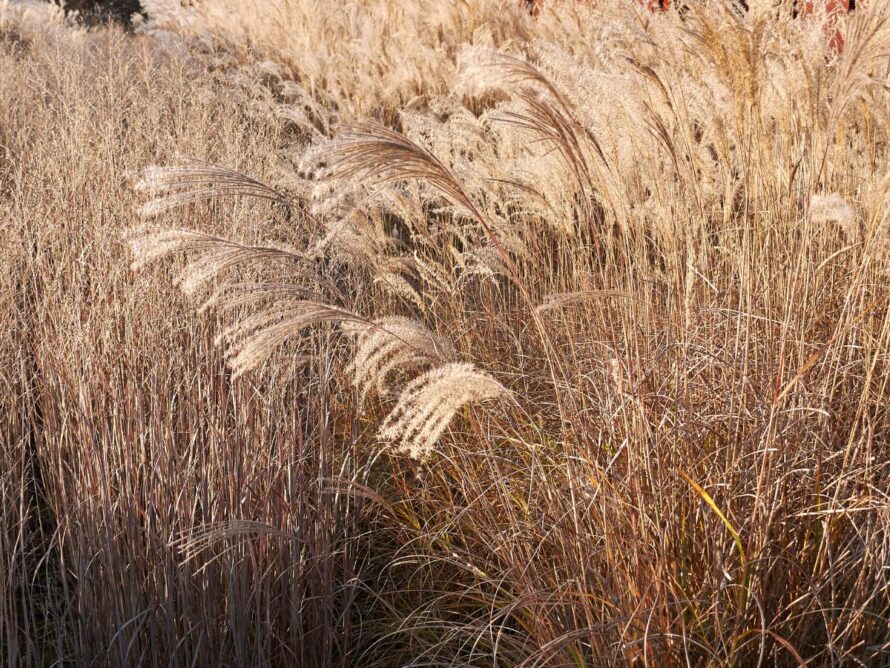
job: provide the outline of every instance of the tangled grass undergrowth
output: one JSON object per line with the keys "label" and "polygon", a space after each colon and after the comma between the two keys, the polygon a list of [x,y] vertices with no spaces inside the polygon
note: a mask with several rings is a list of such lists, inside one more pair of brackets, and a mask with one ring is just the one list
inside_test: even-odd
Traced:
{"label": "tangled grass undergrowth", "polygon": [[330,7],[308,0],[272,0],[261,13],[249,2],[149,0],[135,34],[76,27],[58,12],[30,4],[0,3],[0,296],[9,324],[0,335],[3,438],[0,444],[0,556],[8,574],[0,590],[0,651],[7,664],[224,665],[884,665],[890,663],[890,241],[889,118],[890,5],[870,2],[842,22],[845,50],[831,49],[819,16],[794,19],[791,2],[691,3],[654,15],[624,0],[547,3],[532,17],[516,2],[355,1]]}

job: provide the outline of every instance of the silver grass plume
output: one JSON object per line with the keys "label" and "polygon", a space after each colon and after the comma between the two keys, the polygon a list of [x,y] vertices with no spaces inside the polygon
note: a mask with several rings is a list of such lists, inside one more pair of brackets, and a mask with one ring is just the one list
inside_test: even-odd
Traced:
{"label": "silver grass plume", "polygon": [[543,313],[562,308],[581,301],[597,298],[616,297],[626,299],[634,299],[634,297],[628,293],[622,291],[608,290],[588,290],[548,295],[536,309],[537,313]]}
{"label": "silver grass plume", "polygon": [[501,115],[501,119],[537,134],[543,139],[550,141],[558,151],[572,171],[581,190],[587,189],[591,180],[591,167],[585,149],[589,145],[603,164],[607,162],[599,142],[582,126],[557,105],[553,105],[531,88],[522,88],[517,97],[524,103],[525,111],[506,111]]}
{"label": "silver grass plume", "polygon": [[183,564],[190,561],[205,551],[222,542],[245,540],[262,536],[267,536],[288,539],[293,539],[293,534],[260,521],[241,519],[232,519],[198,526],[182,533],[168,542],[168,546],[180,552]]}
{"label": "silver grass plume", "polygon": [[589,210],[589,202],[592,197],[591,186],[595,166],[590,159],[595,156],[599,163],[608,168],[608,162],[600,142],[589,129],[576,119],[574,106],[539,69],[525,60],[491,50],[469,49],[461,55],[461,78],[457,88],[472,90],[501,89],[513,94],[522,104],[522,110],[505,110],[492,119],[509,123],[537,135],[543,140],[553,145],[571,171],[579,192],[584,195],[584,208]]}
{"label": "silver grass plume", "polygon": [[489,90],[522,87],[534,85],[544,88],[568,112],[569,106],[560,92],[540,70],[526,60],[500,52],[484,48],[470,47],[463,50],[458,57],[458,63],[460,74],[456,88],[461,91],[477,94]]}
{"label": "silver grass plume", "polygon": [[226,355],[235,378],[260,365],[281,345],[287,340],[301,333],[307,328],[315,324],[352,322],[369,325],[369,321],[361,316],[332,305],[306,300],[299,300],[289,303],[274,302],[273,306],[240,320],[220,334],[216,341],[227,343]]}
{"label": "silver grass plume", "polygon": [[342,323],[341,328],[355,343],[355,354],[350,368],[354,383],[364,397],[372,388],[383,397],[389,393],[388,379],[395,373],[439,362],[446,362],[454,356],[454,347],[447,338],[435,335],[419,322],[400,316],[391,316],[375,320],[372,327],[363,322],[347,321]]}
{"label": "silver grass plume", "polygon": [[398,451],[405,452],[415,458],[424,458],[431,452],[436,442],[460,408],[469,403],[499,398],[509,395],[508,390],[486,373],[477,370],[471,363],[447,363],[422,374],[405,386],[395,407],[386,418],[379,432],[381,438],[392,442]]}
{"label": "silver grass plume", "polygon": [[[840,56],[834,79],[829,114],[829,131],[833,130],[840,121],[847,108],[859,98],[866,104],[876,104],[868,95],[869,89],[884,89],[885,70],[887,59],[890,55],[890,3],[873,3],[874,5],[853,14],[844,26],[844,47]],[[839,21],[836,15],[831,21]]]}
{"label": "silver grass plume", "polygon": [[842,235],[849,242],[857,241],[861,235],[853,209],[839,193],[828,193],[826,194],[813,194],[810,199],[810,216],[813,222],[825,224],[830,223],[836,224]]}
{"label": "silver grass plume", "polygon": [[[461,55],[461,75],[458,88],[496,88],[518,93],[518,97],[529,107],[529,114],[524,117],[516,115],[515,119],[531,130],[545,130],[544,134],[563,143],[570,142],[578,145],[581,135],[589,142],[599,158],[605,162],[605,157],[599,142],[575,117],[574,106],[547,77],[537,67],[525,60],[499,52],[479,49],[469,49]],[[580,158],[571,156],[571,150],[566,160],[571,164]],[[543,98],[539,91],[546,93]]]}
{"label": "silver grass plume", "polygon": [[323,167],[320,175],[326,181],[339,181],[360,180],[369,188],[397,181],[421,180],[432,186],[453,203],[462,207],[484,224],[481,214],[445,165],[425,149],[401,134],[376,123],[363,122],[346,125],[342,128],[336,140],[309,156],[313,160],[317,160]]}
{"label": "silver grass plume", "polygon": [[825,194],[813,194],[810,199],[810,214],[812,219],[816,222],[834,222],[846,224],[851,223],[854,217],[854,213],[852,208],[840,194],[834,193],[829,193]]}
{"label": "silver grass plume", "polygon": [[227,282],[223,280],[204,302],[202,310],[212,306],[225,310],[252,307],[260,309],[224,331],[216,340],[227,343],[226,355],[236,376],[256,367],[267,358],[275,348],[307,327],[320,322],[340,322],[351,319],[362,320],[359,316],[319,301],[325,295],[341,296],[337,287],[318,273],[307,257],[298,251],[268,246],[251,246],[197,232],[181,230],[142,230],[131,232],[129,242],[135,258],[132,267],[138,269],[150,262],[177,252],[186,252],[190,259],[175,281],[186,294],[195,293],[229,269],[259,262],[265,267],[274,262],[283,268],[275,278],[253,282]]}
{"label": "silver grass plume", "polygon": [[[330,185],[359,180],[367,187],[371,188],[393,182],[421,181],[430,186],[453,204],[467,212],[467,215],[478,222],[503,260],[517,284],[521,284],[519,273],[503,244],[489,222],[450,171],[437,157],[405,136],[376,123],[362,122],[344,126],[336,140],[308,154],[307,159],[316,165],[318,178]],[[303,164],[304,172],[315,172],[313,165]]]}
{"label": "silver grass plume", "polygon": [[[533,321],[548,351],[546,356],[553,378],[554,386],[558,386],[556,368],[559,363],[552,354],[552,341],[534,309],[535,305],[512,258],[489,222],[443,163],[428,151],[403,135],[375,123],[359,123],[346,126],[339,138],[313,155],[322,171],[320,177],[332,184],[358,180],[368,187],[380,186],[391,182],[420,180],[432,187],[453,203],[465,209],[479,224],[503,262],[532,314]],[[405,427],[422,416],[412,407],[410,393],[403,395],[395,412],[407,412],[406,421],[395,418],[387,420],[383,433],[398,435],[408,452],[423,454],[428,451],[457,409],[477,395],[472,393],[451,409],[452,402],[443,401],[441,405],[448,415],[444,422],[423,426],[418,430]],[[489,379],[488,390],[491,396],[498,396],[493,387],[498,384],[483,373],[475,377],[473,367],[453,369],[455,375],[459,375],[460,370],[479,381],[476,387],[486,386],[480,379]],[[446,388],[448,377],[428,377],[428,381]],[[424,393],[425,384],[418,379],[410,386],[415,393]],[[557,396],[561,415],[568,422],[561,399]],[[480,390],[479,396],[486,399],[489,395]]]}
{"label": "silver grass plume", "polygon": [[142,216],[151,216],[175,207],[199,201],[225,196],[247,196],[270,200],[288,207],[294,206],[293,202],[284,194],[274,188],[240,172],[192,158],[179,158],[183,165],[171,167],[151,166],[131,173],[136,191],[147,193],[153,198],[139,209]]}
{"label": "silver grass plume", "polygon": [[280,247],[243,245],[227,239],[189,230],[144,227],[130,230],[126,236],[134,258],[130,268],[137,270],[152,262],[178,252],[188,253],[191,259],[174,282],[187,294],[193,293],[227,269],[248,263],[275,261],[290,264],[294,273],[299,273],[298,268],[307,262],[308,257],[299,251]]}

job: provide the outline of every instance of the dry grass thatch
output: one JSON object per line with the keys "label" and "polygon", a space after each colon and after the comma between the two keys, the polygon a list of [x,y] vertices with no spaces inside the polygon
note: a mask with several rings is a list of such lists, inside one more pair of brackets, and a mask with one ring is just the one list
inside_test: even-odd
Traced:
{"label": "dry grass thatch", "polygon": [[883,665],[890,662],[890,223],[888,219],[890,4],[870,3],[842,21],[844,53],[834,52],[817,16],[794,20],[791,2],[693,3],[653,15],[624,0],[545,3],[534,17],[514,2],[355,1],[324,8],[310,0],[270,0],[260,13],[253,2],[150,0],[134,35],[109,26],[86,31],[52,8],[0,0],[0,304],[8,325],[0,330],[0,662],[11,665],[746,665]]}

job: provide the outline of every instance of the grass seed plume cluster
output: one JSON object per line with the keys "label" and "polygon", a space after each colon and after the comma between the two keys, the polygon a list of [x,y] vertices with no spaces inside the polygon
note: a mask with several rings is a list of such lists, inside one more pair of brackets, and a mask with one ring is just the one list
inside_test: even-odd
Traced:
{"label": "grass seed plume cluster", "polygon": [[0,331],[0,564],[0,661],[12,665],[591,665],[882,665],[890,663],[890,343],[890,4],[872,2],[837,21],[845,48],[832,49],[819,12],[796,18],[792,2],[684,3],[654,14],[627,0],[544,3],[534,16],[513,0],[266,1],[146,0],[132,27],[83,27],[53,5],[0,0],[0,303],[7,326]]}

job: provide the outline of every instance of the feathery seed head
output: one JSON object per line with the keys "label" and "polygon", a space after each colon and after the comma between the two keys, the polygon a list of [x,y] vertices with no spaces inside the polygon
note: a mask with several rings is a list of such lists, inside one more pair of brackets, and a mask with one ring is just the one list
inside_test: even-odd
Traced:
{"label": "feathery seed head", "polygon": [[454,348],[450,340],[432,333],[419,322],[400,316],[391,316],[376,320],[372,323],[349,321],[341,322],[341,329],[354,340],[356,349],[350,369],[353,375],[353,381],[364,397],[372,387],[383,397],[389,392],[389,379],[393,374],[432,363],[448,361],[454,354]]}
{"label": "feathery seed head", "polygon": [[381,438],[392,442],[398,451],[407,453],[412,457],[422,459],[430,454],[436,442],[460,408],[467,404],[509,396],[509,391],[489,375],[476,369],[473,364],[453,362],[433,369],[416,378],[404,388],[395,407],[386,418],[379,432]]}

